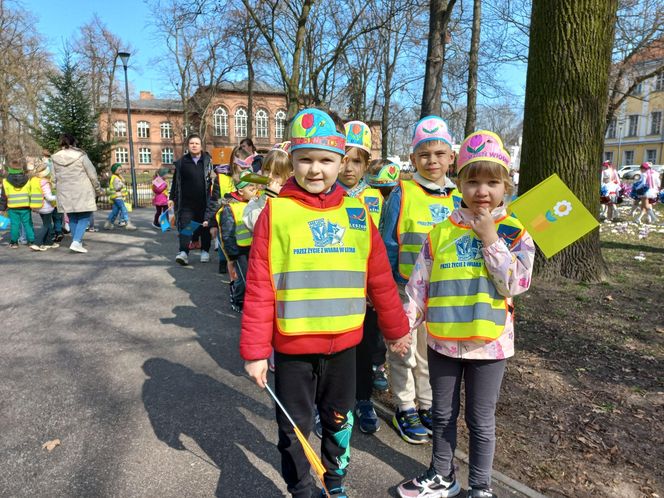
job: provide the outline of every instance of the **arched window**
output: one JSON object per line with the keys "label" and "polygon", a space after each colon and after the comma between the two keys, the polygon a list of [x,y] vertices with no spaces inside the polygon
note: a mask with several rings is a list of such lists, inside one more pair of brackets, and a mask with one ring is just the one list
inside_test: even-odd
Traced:
{"label": "arched window", "polygon": [[279,110],[275,115],[275,138],[283,140],[285,135],[286,114],[283,110]]}
{"label": "arched window", "polygon": [[255,121],[255,126],[256,130],[255,134],[256,138],[269,138],[269,131],[268,127],[269,121],[268,112],[264,109],[260,109],[256,112]]}
{"label": "arched window", "polygon": [[126,137],[127,135],[127,126],[125,121],[122,121],[118,120],[113,123],[113,136],[118,137]]}
{"label": "arched window", "polygon": [[163,122],[160,124],[161,134],[161,138],[164,139],[172,139],[173,137],[173,127],[171,123],[169,122]]}
{"label": "arched window", "polygon": [[213,114],[213,118],[214,136],[228,136],[228,112],[222,107],[218,107]]}
{"label": "arched window", "polygon": [[248,116],[246,108],[241,107],[236,110],[235,115],[235,133],[237,138],[245,138],[247,134],[247,120]]}
{"label": "arched window", "polygon": [[137,134],[138,138],[149,138],[150,134],[150,126],[149,122],[145,121],[138,121],[137,126]]}

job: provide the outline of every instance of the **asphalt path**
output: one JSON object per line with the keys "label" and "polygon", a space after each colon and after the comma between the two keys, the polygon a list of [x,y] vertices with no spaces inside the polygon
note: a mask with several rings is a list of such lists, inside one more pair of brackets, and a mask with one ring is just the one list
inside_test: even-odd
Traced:
{"label": "asphalt path", "polygon": [[[174,263],[177,246],[175,233],[161,233],[150,226],[152,210],[140,209],[131,214],[138,231],[113,230],[86,234],[84,241],[88,254],[71,253],[66,246],[46,252],[32,252],[26,247],[8,249],[8,233],[1,234],[0,258],[0,497],[106,497],[270,497],[287,495],[281,478],[274,407],[269,397],[245,376],[238,352],[240,316],[229,308],[227,276],[218,274],[215,255],[209,264],[200,264],[197,252],[191,253],[192,266],[182,268]],[[381,431],[369,437],[356,430],[352,440],[351,466],[346,482],[350,497],[395,496],[396,484],[423,471],[430,459],[431,445],[415,446],[404,443],[384,421]],[[500,497],[522,495],[494,483]],[[59,438],[61,444],[49,452],[41,445]],[[458,474],[462,483],[466,483],[466,467],[461,463]],[[104,212],[97,213],[97,226],[103,225]],[[313,435],[310,442],[317,448],[319,443]]]}

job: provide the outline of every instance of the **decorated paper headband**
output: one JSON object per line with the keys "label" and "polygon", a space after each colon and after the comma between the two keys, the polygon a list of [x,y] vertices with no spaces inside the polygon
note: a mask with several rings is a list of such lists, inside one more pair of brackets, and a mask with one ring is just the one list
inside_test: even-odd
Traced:
{"label": "decorated paper headband", "polygon": [[344,124],[346,143],[346,148],[351,147],[357,147],[371,154],[371,146],[372,138],[370,129],[368,125],[360,121],[352,121]]}
{"label": "decorated paper headband", "polygon": [[243,169],[247,169],[251,168],[256,154],[254,154],[244,159],[240,159],[236,157],[234,159],[234,163]]}
{"label": "decorated paper headband", "polygon": [[345,136],[336,131],[335,123],[329,115],[321,110],[313,108],[309,108],[301,111],[294,117],[291,127],[291,153],[296,150],[301,149],[319,149],[326,150],[340,154],[345,156]]}
{"label": "decorated paper headband", "polygon": [[23,169],[8,167],[8,174],[20,174],[24,172]]}
{"label": "decorated paper headband", "polygon": [[449,132],[447,123],[441,118],[437,116],[428,116],[419,120],[416,125],[415,128],[412,141],[412,148],[413,152],[420,144],[430,141],[442,141],[452,148],[453,140]]}
{"label": "decorated paper headband", "polygon": [[244,188],[249,185],[251,183],[247,181],[243,181],[242,178],[252,173],[251,171],[247,170],[241,172],[239,176],[239,180],[235,185],[238,190]]}
{"label": "decorated paper headband", "polygon": [[471,134],[465,139],[461,145],[458,158],[458,171],[460,172],[465,166],[474,162],[483,161],[493,162],[499,164],[509,171],[509,165],[511,161],[510,155],[505,151],[502,141],[498,135],[492,132],[484,130],[480,130]]}
{"label": "decorated paper headband", "polygon": [[289,141],[279,143],[275,144],[272,148],[272,150],[280,152],[283,152],[290,155],[291,142]]}
{"label": "decorated paper headband", "polygon": [[369,186],[376,187],[392,187],[397,185],[399,180],[400,166],[392,162],[382,167],[376,175],[367,174],[366,181]]}

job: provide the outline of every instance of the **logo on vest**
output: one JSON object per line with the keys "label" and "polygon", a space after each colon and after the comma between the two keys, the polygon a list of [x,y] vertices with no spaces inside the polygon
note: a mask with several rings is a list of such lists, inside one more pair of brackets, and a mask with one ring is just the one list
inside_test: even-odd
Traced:
{"label": "logo on vest", "polygon": [[349,227],[352,229],[366,231],[367,224],[366,213],[365,209],[361,208],[346,208],[347,213],[349,221]]}
{"label": "logo on vest", "polygon": [[380,210],[379,199],[375,197],[365,197],[364,199],[366,207],[367,207],[370,212],[374,213],[378,213]]}
{"label": "logo on vest", "polygon": [[429,208],[433,223],[436,224],[440,223],[448,218],[450,214],[449,208],[440,204],[433,204],[428,206]]}
{"label": "logo on vest", "polygon": [[323,218],[319,218],[308,223],[311,232],[315,247],[326,247],[332,245],[341,245],[343,237],[345,232],[345,228],[338,224],[332,222]]}
{"label": "logo on vest", "polygon": [[482,257],[481,252],[483,245],[480,239],[467,235],[465,235],[456,240],[456,249],[458,260],[461,262],[466,262],[483,258]]}

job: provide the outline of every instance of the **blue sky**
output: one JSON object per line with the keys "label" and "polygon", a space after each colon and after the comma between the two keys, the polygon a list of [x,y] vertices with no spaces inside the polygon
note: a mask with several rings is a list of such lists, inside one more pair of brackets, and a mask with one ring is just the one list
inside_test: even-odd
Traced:
{"label": "blue sky", "polygon": [[110,1],[88,0],[19,0],[25,9],[33,13],[37,18],[39,32],[46,38],[50,51],[55,55],[55,59],[59,61],[65,41],[73,38],[77,33],[78,28],[91,20],[95,13],[104,21],[109,29],[137,50],[131,55],[128,76],[130,87],[135,90],[150,90],[157,96],[166,96],[170,93],[169,84],[150,61],[159,54],[158,42],[153,39],[151,28],[146,25],[150,15],[144,2],[140,0],[114,0]]}

